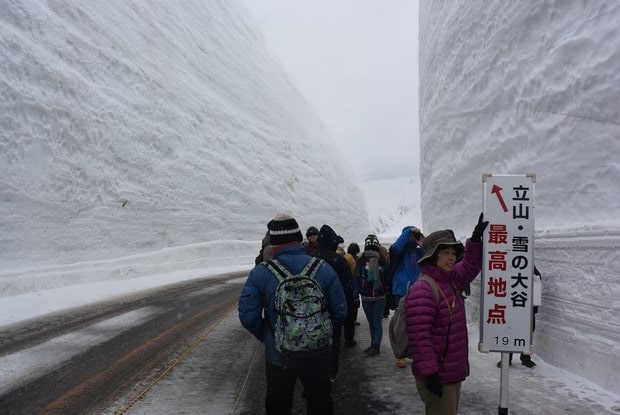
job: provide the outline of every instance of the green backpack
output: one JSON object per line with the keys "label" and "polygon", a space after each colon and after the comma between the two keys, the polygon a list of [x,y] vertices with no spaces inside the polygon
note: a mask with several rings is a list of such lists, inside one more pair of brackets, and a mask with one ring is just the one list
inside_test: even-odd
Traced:
{"label": "green backpack", "polygon": [[276,348],[282,355],[295,358],[309,356],[329,349],[332,339],[332,323],[330,317],[325,293],[315,278],[320,266],[324,261],[313,257],[299,274],[294,274],[282,263],[276,259],[266,261],[266,266],[280,282],[275,290],[274,307],[276,318],[274,335]]}

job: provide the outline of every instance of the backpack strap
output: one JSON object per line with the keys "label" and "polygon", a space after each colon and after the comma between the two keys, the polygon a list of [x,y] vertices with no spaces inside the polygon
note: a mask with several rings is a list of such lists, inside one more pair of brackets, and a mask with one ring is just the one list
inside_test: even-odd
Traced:
{"label": "backpack strap", "polygon": [[271,259],[264,262],[268,270],[281,282],[286,278],[293,275],[285,265],[276,259]]}
{"label": "backpack strap", "polygon": [[314,278],[323,260],[312,256],[311,260],[310,260],[299,274],[295,274],[291,272],[287,265],[280,261],[276,259],[271,259],[266,262],[266,266],[273,275],[281,282],[286,278],[290,277],[299,276],[307,276],[310,278]]}
{"label": "backpack strap", "polygon": [[419,278],[417,279],[424,281],[426,281],[430,286],[434,295],[436,302],[439,303],[439,288],[435,280],[431,277],[425,274],[421,274]]}
{"label": "backpack strap", "polygon": [[[440,361],[442,364],[448,351],[450,336],[451,328],[451,324],[453,309],[451,309],[447,299],[445,295],[442,290],[442,295],[443,295],[449,310],[448,329],[443,350],[440,354]],[[421,274],[419,279],[425,281],[430,285],[434,295],[437,303],[439,303],[439,290],[441,290],[436,281],[430,276],[425,274]]]}
{"label": "backpack strap", "polygon": [[312,257],[311,261],[308,262],[308,263],[300,275],[304,275],[314,279],[320,267],[324,261],[324,260],[314,257]]}

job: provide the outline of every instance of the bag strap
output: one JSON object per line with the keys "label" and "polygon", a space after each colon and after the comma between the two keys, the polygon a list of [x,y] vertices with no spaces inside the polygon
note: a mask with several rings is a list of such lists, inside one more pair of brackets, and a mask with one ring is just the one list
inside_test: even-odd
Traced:
{"label": "bag strap", "polygon": [[314,279],[320,267],[324,261],[324,260],[314,257],[312,259],[306,266],[302,272],[302,274]]}
{"label": "bag strap", "polygon": [[[430,276],[426,274],[421,274],[419,278],[421,280],[423,280],[430,284],[434,294],[437,303],[439,303],[439,295],[438,291],[441,291],[441,295],[443,296],[449,311],[448,328],[445,344],[444,350],[440,354],[440,361],[442,364],[448,351],[451,328],[452,315],[454,311],[454,302],[451,307],[443,291],[438,285],[436,281]],[[456,295],[453,290],[453,296]]]}
{"label": "bag strap", "polygon": [[292,273],[286,264],[276,259],[271,259],[266,262],[266,266],[275,277],[281,282],[286,278],[293,277],[297,276],[298,277],[308,276],[310,278],[314,278],[317,272],[319,267],[323,261],[313,256],[310,260],[299,274]]}
{"label": "bag strap", "polygon": [[439,296],[439,287],[436,282],[433,278],[425,274],[421,274],[418,279],[422,281],[426,281],[430,286],[434,295],[436,302],[438,303],[440,299]]}

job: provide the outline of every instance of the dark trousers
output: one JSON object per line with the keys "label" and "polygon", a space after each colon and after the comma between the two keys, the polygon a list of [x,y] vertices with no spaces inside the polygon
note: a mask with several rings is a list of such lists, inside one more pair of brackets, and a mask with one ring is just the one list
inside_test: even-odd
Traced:
{"label": "dark trousers", "polygon": [[330,374],[335,376],[338,372],[340,355],[341,353],[341,341],[342,333],[344,330],[344,337],[345,341],[350,341],[354,339],[355,331],[355,317],[353,311],[358,309],[352,304],[350,305],[347,317],[343,325],[333,328],[333,334],[330,359]]}
{"label": "dark trousers", "polygon": [[335,375],[338,373],[340,353],[341,349],[342,325],[333,327],[333,335],[331,348],[330,353],[330,363],[329,361],[330,373],[331,375]]}
{"label": "dark trousers", "polygon": [[358,308],[356,307],[354,303],[348,304],[348,312],[347,317],[343,325],[344,333],[344,340],[353,340],[355,335],[355,321],[357,318],[357,312]]}
{"label": "dark trousers", "polygon": [[355,323],[356,319],[357,321],[358,315],[359,306],[352,306],[354,307],[352,311],[352,318]]}
{"label": "dark trousers", "polygon": [[329,379],[329,352],[325,352],[298,362],[293,365],[285,367],[276,366],[266,363],[267,392],[265,402],[266,415],[290,415],[292,410],[294,391],[297,378],[301,381],[303,388],[302,395],[307,402],[307,415],[333,415],[333,402],[331,396],[331,383]]}

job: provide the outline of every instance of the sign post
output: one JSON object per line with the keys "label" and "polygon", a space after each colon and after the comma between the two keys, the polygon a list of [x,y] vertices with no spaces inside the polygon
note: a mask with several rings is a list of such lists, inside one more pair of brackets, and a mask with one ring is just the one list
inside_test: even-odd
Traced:
{"label": "sign post", "polygon": [[479,352],[502,352],[499,415],[508,415],[508,353],[531,353],[532,336],[533,290],[534,210],[534,194],[535,174],[509,175],[484,174],[482,178],[483,188],[483,208],[485,220],[490,222],[483,236],[483,253],[481,277],[480,337]]}

